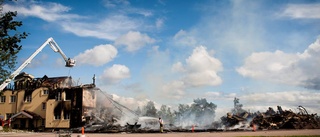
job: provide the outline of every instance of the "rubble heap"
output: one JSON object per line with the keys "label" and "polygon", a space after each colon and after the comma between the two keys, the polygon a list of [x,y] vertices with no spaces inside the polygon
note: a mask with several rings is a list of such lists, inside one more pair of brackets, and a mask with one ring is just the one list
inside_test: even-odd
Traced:
{"label": "rubble heap", "polygon": [[[240,124],[238,123],[247,123],[248,119],[250,119],[252,116],[253,115],[246,112],[242,112],[244,113],[235,114],[227,113],[227,116],[225,116],[221,117],[221,124],[228,128],[230,127],[234,127],[235,126]],[[215,128],[220,128],[216,126]]]}
{"label": "rubble heap", "polygon": [[[300,106],[297,108],[301,111],[299,113],[295,113],[290,110],[282,110],[281,106],[278,106],[278,112],[274,111],[270,106],[269,108],[266,112],[262,113],[261,112],[251,113],[246,112],[234,114],[230,113],[227,113],[227,116],[222,117],[221,120],[221,124],[228,128],[228,129],[236,127],[237,125],[241,125],[243,126],[238,128],[248,129],[251,127],[255,126],[255,128],[262,130],[284,129],[320,129],[320,117],[315,114],[308,114],[308,113],[304,107]],[[248,123],[250,124],[245,124]],[[244,127],[247,126],[249,127]]]}
{"label": "rubble heap", "polygon": [[278,112],[276,113],[271,111],[274,109],[270,108],[266,113],[261,113],[257,115],[252,119],[251,124],[251,125],[255,125],[260,129],[320,129],[320,117],[315,114],[308,114],[306,110],[301,106],[297,107],[299,108],[303,108],[304,111],[297,113],[287,110],[283,111],[281,107],[282,106],[278,106]]}

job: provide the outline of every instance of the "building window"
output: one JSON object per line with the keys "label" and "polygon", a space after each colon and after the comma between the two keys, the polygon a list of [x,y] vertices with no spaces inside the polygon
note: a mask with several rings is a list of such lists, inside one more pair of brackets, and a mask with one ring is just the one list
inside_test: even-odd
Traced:
{"label": "building window", "polygon": [[46,103],[42,103],[42,109],[45,110],[46,108]]}
{"label": "building window", "polygon": [[6,101],[6,96],[1,96],[0,99],[0,103],[5,103]]}
{"label": "building window", "polygon": [[10,103],[15,103],[16,101],[16,96],[10,96]]}
{"label": "building window", "polygon": [[55,97],[56,101],[61,101],[61,92],[58,92]]}
{"label": "building window", "polygon": [[6,118],[7,120],[13,116],[15,114],[13,113],[6,113]]}
{"label": "building window", "polygon": [[72,98],[72,92],[65,92],[65,99],[67,100],[71,100]]}
{"label": "building window", "polygon": [[64,119],[70,119],[70,113],[64,113]]}
{"label": "building window", "polygon": [[48,89],[44,89],[43,91],[43,95],[48,95],[49,94],[49,90]]}
{"label": "building window", "polygon": [[44,118],[41,122],[41,125],[44,126],[45,126],[45,122]]}
{"label": "building window", "polygon": [[54,115],[54,119],[57,120],[61,119],[61,114],[55,113]]}
{"label": "building window", "polygon": [[32,100],[32,99],[31,95],[27,95],[25,99],[25,102],[31,102]]}

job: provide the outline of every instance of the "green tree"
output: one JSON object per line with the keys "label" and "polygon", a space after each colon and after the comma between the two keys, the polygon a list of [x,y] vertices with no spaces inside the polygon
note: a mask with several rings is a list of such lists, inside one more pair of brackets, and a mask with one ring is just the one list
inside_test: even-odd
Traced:
{"label": "green tree", "polygon": [[234,100],[234,108],[231,110],[233,114],[238,115],[242,113],[247,112],[246,110],[242,109],[243,105],[239,103],[241,102],[239,101],[240,99],[235,97]]}
{"label": "green tree", "polygon": [[167,106],[166,105],[162,105],[160,108],[160,109],[157,113],[157,115],[163,119],[167,116]]}
{"label": "green tree", "polygon": [[176,111],[174,111],[175,121],[178,125],[181,125],[184,121],[185,123],[185,120],[189,118],[192,112],[191,113],[191,109],[189,105],[187,104],[179,104],[178,106],[178,110]]}
{"label": "green tree", "polygon": [[[22,39],[27,39],[25,38],[29,35],[25,32],[20,33],[16,28],[22,26],[22,22],[20,21],[16,21],[13,19],[17,16],[17,12],[13,12],[9,11],[0,15],[1,16],[0,21],[0,79],[1,83],[9,76],[14,69],[17,62],[16,60],[17,58],[17,53],[21,50],[22,46],[18,44],[20,43]],[[1,8],[3,3],[3,0],[0,4]]]}
{"label": "green tree", "polygon": [[162,105],[160,108],[160,109],[157,113],[159,117],[160,117],[166,121],[170,123],[167,124],[173,124],[174,120],[174,115],[171,111],[170,107],[166,106],[167,105]]}
{"label": "green tree", "polygon": [[198,120],[199,124],[208,124],[213,121],[213,120],[215,116],[215,110],[217,107],[214,103],[210,102],[210,103],[204,98],[198,99],[200,98],[196,99],[195,99],[193,104],[191,105],[191,109],[195,116],[196,120]]}
{"label": "green tree", "polygon": [[144,108],[144,113],[145,111],[144,116],[156,117],[157,115],[157,109],[155,107],[154,102],[151,101],[150,100]]}
{"label": "green tree", "polygon": [[168,107],[167,110],[167,119],[169,123],[169,124],[173,124],[174,122],[174,120],[175,116],[173,112],[172,112],[170,107]]}
{"label": "green tree", "polygon": [[215,110],[217,107],[214,103],[210,102],[206,102],[208,101],[204,98],[199,99],[198,97],[198,99],[194,99],[193,103],[189,106],[188,104],[179,104],[178,109],[178,111],[175,111],[174,114],[176,122],[179,125],[186,125],[190,126],[191,124],[204,125],[208,125],[212,124],[213,121],[215,116]]}

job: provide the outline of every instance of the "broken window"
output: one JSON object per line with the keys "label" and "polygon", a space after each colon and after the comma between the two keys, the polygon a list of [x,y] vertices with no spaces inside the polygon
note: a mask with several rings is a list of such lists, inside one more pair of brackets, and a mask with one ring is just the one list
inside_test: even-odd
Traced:
{"label": "broken window", "polygon": [[57,105],[54,109],[54,118],[55,120],[60,119],[61,119],[62,110],[63,108],[63,104],[62,103],[64,102],[59,101]]}
{"label": "broken window", "polygon": [[10,103],[12,103],[16,102],[16,96],[10,96]]}
{"label": "broken window", "polygon": [[25,102],[31,102],[32,100],[32,96],[31,95],[27,95],[25,98]]}
{"label": "broken window", "polygon": [[65,99],[67,100],[71,100],[72,98],[72,92],[65,92]]}
{"label": "broken window", "polygon": [[54,115],[54,119],[57,120],[61,119],[61,113],[55,113]]}
{"label": "broken window", "polygon": [[6,119],[12,118],[11,117],[15,114],[13,113],[6,113]]}
{"label": "broken window", "polygon": [[66,112],[64,114],[64,119],[70,119],[70,113]]}
{"label": "broken window", "polygon": [[48,95],[49,94],[49,90],[48,89],[44,89],[43,91],[43,95]]}
{"label": "broken window", "polygon": [[55,97],[56,101],[61,101],[61,92],[57,92]]}
{"label": "broken window", "polygon": [[0,99],[0,103],[5,103],[6,101],[6,96],[1,96]]}
{"label": "broken window", "polygon": [[45,110],[46,108],[46,103],[42,103],[42,109]]}

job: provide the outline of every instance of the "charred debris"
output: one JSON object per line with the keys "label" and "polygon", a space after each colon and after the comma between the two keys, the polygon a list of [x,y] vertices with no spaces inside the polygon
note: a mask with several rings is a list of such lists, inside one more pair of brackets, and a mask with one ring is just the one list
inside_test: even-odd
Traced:
{"label": "charred debris", "polygon": [[[214,121],[216,105],[212,102],[208,102],[205,98],[199,99],[195,99],[191,105],[183,104],[179,104],[177,110],[170,110],[170,106],[162,105],[159,111],[156,109],[154,103],[150,101],[142,108],[137,107],[136,111],[114,100],[112,96],[95,87],[95,81],[91,84],[78,86],[74,86],[71,78],[67,77],[59,77],[49,78],[45,76],[41,78],[35,78],[23,73],[16,77],[12,91],[25,90],[24,99],[38,88],[43,87],[48,88],[49,92],[48,96],[48,100],[56,100],[60,92],[65,91],[65,99],[68,101],[59,101],[53,109],[53,114],[67,113],[71,113],[70,122],[70,126],[65,130],[71,130],[74,132],[81,132],[83,126],[86,132],[105,133],[133,132],[135,133],[146,133],[159,132],[159,125],[158,118],[160,117],[165,121],[164,132],[197,132],[220,131],[232,131],[253,130],[253,128],[257,130],[297,129],[320,129],[320,117],[315,114],[309,114],[303,106],[298,106],[299,113],[288,110],[283,110],[281,106],[277,106],[277,111],[270,107],[264,112],[249,112],[243,109],[243,105],[239,103],[239,98],[234,98],[234,108],[224,116],[220,118],[220,121]],[[94,94],[84,95],[83,87],[95,90]],[[48,113],[47,115],[42,118],[48,117]]]}
{"label": "charred debris", "polygon": [[297,106],[298,113],[296,113],[291,110],[283,110],[281,106],[277,106],[277,111],[270,107],[264,112],[260,112],[250,113],[242,109],[242,104],[239,104],[239,99],[235,98],[234,103],[235,108],[231,111],[234,113],[227,113],[227,116],[221,117],[221,123],[225,128],[227,130],[267,130],[290,129],[320,129],[320,117],[315,114],[309,114],[306,109],[302,106]]}
{"label": "charred debris", "polygon": [[294,113],[293,111],[289,110],[282,110],[282,106],[277,106],[278,110],[279,111],[274,111],[274,109],[270,107],[269,108],[266,112],[260,112],[252,113],[244,112],[236,114],[233,114],[229,113],[225,116],[221,118],[221,124],[225,126],[226,130],[251,130],[254,128],[258,130],[266,130],[289,129],[319,129],[320,127],[320,117],[315,114],[310,114],[306,113],[307,111],[301,106],[298,107],[298,109],[304,109],[304,111],[300,111],[299,113]]}
{"label": "charred debris", "polygon": [[[164,129],[165,132],[212,132],[235,131],[269,130],[290,129],[320,129],[320,117],[315,114],[309,114],[303,106],[298,106],[299,113],[296,113],[290,110],[283,110],[281,106],[277,106],[277,111],[270,107],[264,112],[257,112],[251,113],[243,109],[238,98],[234,98],[234,108],[224,116],[220,118],[220,121],[213,121],[214,115],[214,111],[211,111],[212,116],[210,118],[197,115],[199,113],[185,113],[189,110],[196,111],[191,107],[203,107],[203,104],[209,105],[205,100],[197,99],[191,106],[186,106],[180,104],[180,106],[185,106],[176,111],[173,112],[167,111],[173,117],[167,117],[160,113],[162,108],[152,116],[147,113],[141,115],[141,111],[147,112],[154,109],[145,110],[133,111],[117,102],[113,100],[111,96],[108,95],[108,100],[112,102],[113,108],[109,108],[108,118],[103,118],[95,117],[92,122],[85,125],[85,132],[106,133],[118,133],[122,132],[141,133],[159,133],[159,128],[158,117],[164,117],[165,122]],[[130,112],[129,120],[124,124],[120,124],[123,119]],[[71,129],[75,132],[81,132],[80,128]],[[206,123],[196,120],[200,120],[206,118]],[[201,112],[202,115],[208,112]],[[217,107],[213,105],[213,110]],[[192,119],[193,115],[197,119]],[[114,111],[118,109],[118,113]],[[202,103],[196,102],[196,101],[200,101]]]}

